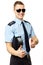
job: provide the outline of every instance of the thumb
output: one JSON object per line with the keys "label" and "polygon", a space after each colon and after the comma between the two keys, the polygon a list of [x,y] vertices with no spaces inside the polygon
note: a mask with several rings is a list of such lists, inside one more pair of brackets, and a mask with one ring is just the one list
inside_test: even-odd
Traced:
{"label": "thumb", "polygon": [[23,48],[22,47],[22,45],[20,45],[19,49]]}

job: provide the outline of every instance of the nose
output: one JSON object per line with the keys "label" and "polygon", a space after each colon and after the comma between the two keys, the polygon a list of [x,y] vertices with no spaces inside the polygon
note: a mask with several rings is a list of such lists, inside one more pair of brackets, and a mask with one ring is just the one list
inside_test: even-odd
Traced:
{"label": "nose", "polygon": [[24,13],[22,11],[19,13]]}

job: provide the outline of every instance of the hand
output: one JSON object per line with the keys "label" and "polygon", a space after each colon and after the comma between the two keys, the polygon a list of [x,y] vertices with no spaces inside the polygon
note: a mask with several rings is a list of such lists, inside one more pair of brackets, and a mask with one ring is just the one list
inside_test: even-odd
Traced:
{"label": "hand", "polygon": [[33,42],[31,45],[31,48],[34,48],[35,46],[35,44]]}
{"label": "hand", "polygon": [[31,38],[31,42],[32,42],[36,43],[34,44],[37,45],[39,41],[38,40],[36,36],[35,36]]}
{"label": "hand", "polygon": [[25,57],[26,53],[23,49],[22,51],[22,47],[21,45],[17,51],[17,56],[21,58]]}
{"label": "hand", "polygon": [[31,41],[31,48],[34,48],[36,44],[35,43],[32,39]]}
{"label": "hand", "polygon": [[33,48],[38,44],[38,40],[36,36],[35,36],[31,38],[31,48]]}

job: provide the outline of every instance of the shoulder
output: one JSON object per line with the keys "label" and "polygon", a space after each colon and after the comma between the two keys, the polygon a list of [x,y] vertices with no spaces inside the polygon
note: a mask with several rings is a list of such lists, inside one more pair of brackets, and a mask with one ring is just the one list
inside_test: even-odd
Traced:
{"label": "shoulder", "polygon": [[25,20],[24,21],[24,22],[29,24],[31,23]]}
{"label": "shoulder", "polygon": [[14,26],[16,22],[14,21],[9,22],[5,27],[5,30],[10,30],[14,27],[13,24]]}
{"label": "shoulder", "polygon": [[8,31],[14,30],[12,29],[15,27],[15,23],[17,22],[14,21],[9,22],[5,27],[5,30]]}
{"label": "shoulder", "polygon": [[12,22],[8,23],[9,26],[11,26],[17,22],[14,21],[10,21]]}
{"label": "shoulder", "polygon": [[30,28],[32,27],[31,23],[28,21],[24,20],[25,24]]}

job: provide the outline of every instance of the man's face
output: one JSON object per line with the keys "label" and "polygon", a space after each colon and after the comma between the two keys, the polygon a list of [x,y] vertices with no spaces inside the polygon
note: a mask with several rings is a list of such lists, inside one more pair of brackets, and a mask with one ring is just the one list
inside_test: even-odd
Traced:
{"label": "man's face", "polygon": [[14,12],[15,10],[15,16],[19,19],[23,19],[25,12],[25,10],[24,5],[18,4],[15,6]]}

